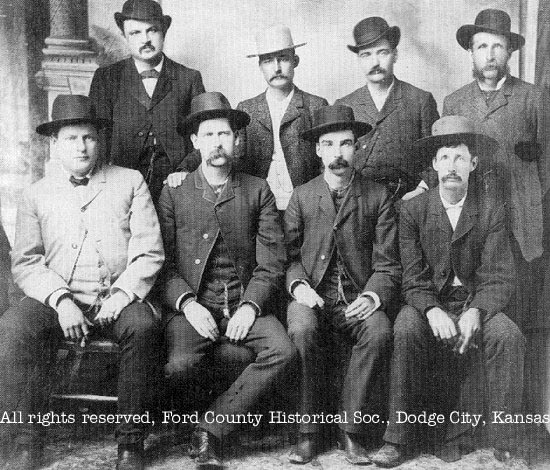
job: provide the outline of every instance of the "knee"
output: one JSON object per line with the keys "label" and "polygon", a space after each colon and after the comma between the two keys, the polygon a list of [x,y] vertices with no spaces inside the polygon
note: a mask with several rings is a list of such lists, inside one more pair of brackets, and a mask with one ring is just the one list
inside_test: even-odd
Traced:
{"label": "knee", "polygon": [[318,323],[316,313],[313,309],[299,304],[294,301],[289,305],[287,313],[288,334],[294,343],[299,346],[303,344],[309,344],[315,339],[318,333]]}
{"label": "knee", "polygon": [[201,354],[183,354],[176,357],[171,357],[165,367],[165,376],[172,381],[183,383],[188,380],[196,371],[202,359],[203,355]]}
{"label": "knee", "polygon": [[499,327],[487,328],[483,331],[487,341],[487,346],[490,350],[495,348],[497,353],[507,351],[515,351],[515,354],[524,354],[526,347],[526,338],[515,323],[503,314],[498,314],[494,318],[494,322],[490,323],[495,324],[498,322]]}
{"label": "knee", "polygon": [[404,306],[399,313],[396,319],[393,330],[393,338],[394,348],[402,347],[408,344],[423,340],[426,327],[425,320],[421,317],[419,312],[411,306]]}
{"label": "knee", "polygon": [[157,329],[156,321],[153,317],[151,309],[147,304],[139,303],[133,303],[122,311],[120,316],[124,315],[123,320],[127,336],[135,340],[144,341],[150,340],[151,338],[155,337]]}

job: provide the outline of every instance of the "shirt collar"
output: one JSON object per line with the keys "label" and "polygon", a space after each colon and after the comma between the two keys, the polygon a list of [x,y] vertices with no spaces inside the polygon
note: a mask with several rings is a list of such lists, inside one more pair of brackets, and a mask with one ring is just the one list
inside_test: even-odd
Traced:
{"label": "shirt collar", "polygon": [[497,91],[501,89],[509,75],[507,74],[497,82],[497,85],[495,89],[493,90],[484,90],[481,86],[479,81],[477,82],[479,87],[481,91]]}
{"label": "shirt collar", "polygon": [[446,210],[453,208],[459,208],[463,207],[465,200],[467,196],[467,191],[466,193],[462,199],[455,204],[452,204],[445,200],[439,191],[439,195],[443,205]]}
{"label": "shirt collar", "polygon": [[[135,65],[138,73],[140,73],[144,71],[149,69],[146,64],[142,63],[144,62],[134,60]],[[154,68],[156,71],[160,73],[162,69],[164,61],[164,55],[162,55],[161,61]]]}

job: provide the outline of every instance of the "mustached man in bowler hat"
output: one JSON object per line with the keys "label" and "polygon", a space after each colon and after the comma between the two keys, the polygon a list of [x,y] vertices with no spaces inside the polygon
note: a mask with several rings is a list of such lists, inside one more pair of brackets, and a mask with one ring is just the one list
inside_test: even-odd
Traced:
{"label": "mustached man in bowler hat", "polygon": [[[159,224],[147,185],[139,171],[103,164],[103,156],[99,154],[98,131],[110,123],[96,115],[89,98],[78,95],[59,95],[53,103],[52,120],[37,127],[37,133],[50,137],[52,149],[60,164],[52,173],[24,190],[18,211],[15,241],[12,254],[12,269],[14,280],[26,297],[0,317],[0,408],[4,411],[20,411],[24,417],[45,411],[49,366],[57,351],[56,347],[63,338],[84,344],[98,333],[116,341],[120,347],[118,387],[118,413],[141,416],[147,409],[151,386],[158,362],[158,324],[146,299],[165,260]],[[44,428],[39,423],[27,421],[17,427],[9,468],[32,469],[40,466]],[[117,469],[143,469],[143,442],[146,436],[145,425],[132,422],[118,424],[115,432],[118,443]]]}

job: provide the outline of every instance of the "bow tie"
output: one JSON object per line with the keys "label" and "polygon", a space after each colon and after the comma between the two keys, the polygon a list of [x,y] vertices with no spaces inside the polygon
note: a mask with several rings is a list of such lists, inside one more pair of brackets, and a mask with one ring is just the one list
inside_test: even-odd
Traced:
{"label": "bow tie", "polygon": [[146,70],[142,72],[140,72],[141,79],[152,78],[158,79],[160,75],[160,72],[155,69],[150,69],[152,70]]}
{"label": "bow tie", "polygon": [[75,177],[71,175],[69,179],[69,180],[72,184],[74,187],[79,186],[87,186],[89,179],[88,177],[80,178],[75,178]]}

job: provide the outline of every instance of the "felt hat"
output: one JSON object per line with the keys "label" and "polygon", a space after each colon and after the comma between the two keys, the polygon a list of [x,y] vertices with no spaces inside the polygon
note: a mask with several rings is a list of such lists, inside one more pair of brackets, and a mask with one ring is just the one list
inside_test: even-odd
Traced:
{"label": "felt hat", "polygon": [[124,4],[121,12],[117,12],[114,14],[114,18],[117,25],[123,32],[124,29],[123,24],[125,20],[131,19],[135,20],[148,22],[157,21],[161,23],[164,31],[168,30],[172,21],[171,17],[163,14],[162,8],[160,4],[152,0],[127,0]]}
{"label": "felt hat", "polygon": [[256,38],[257,53],[247,55],[248,58],[269,54],[299,47],[304,45],[307,43],[294,44],[290,29],[286,25],[277,24],[258,31]]}
{"label": "felt hat", "polygon": [[301,134],[304,139],[311,141],[317,141],[321,135],[331,132],[349,129],[354,131],[357,138],[369,132],[373,128],[367,123],[355,120],[353,111],[351,107],[340,105],[334,105],[332,106],[324,106],[314,111],[312,127]]}
{"label": "felt hat", "polygon": [[348,49],[355,53],[362,49],[367,47],[379,40],[384,39],[388,40],[392,48],[395,48],[398,44],[400,40],[400,31],[399,27],[395,26],[390,27],[387,22],[382,17],[367,17],[355,25],[353,32],[354,39],[356,44],[354,45],[347,45]]}

